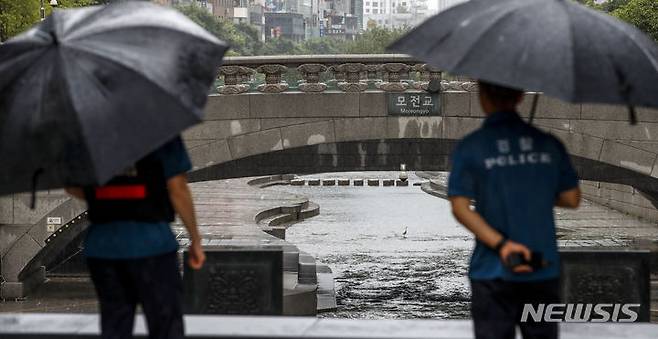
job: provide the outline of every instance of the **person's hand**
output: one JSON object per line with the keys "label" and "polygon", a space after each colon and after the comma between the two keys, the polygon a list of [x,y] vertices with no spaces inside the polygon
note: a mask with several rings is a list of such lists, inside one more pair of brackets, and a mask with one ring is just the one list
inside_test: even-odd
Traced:
{"label": "person's hand", "polygon": [[[509,256],[514,253],[520,253],[524,257],[526,261],[530,261],[532,255],[530,249],[524,245],[510,240],[507,240],[502,247],[499,252],[500,259],[506,264]],[[511,269],[515,273],[529,273],[533,271],[532,267],[528,265],[519,265]]]}
{"label": "person's hand", "polygon": [[192,241],[189,247],[188,265],[195,270],[200,270],[203,265],[206,259],[206,257],[201,244],[200,240]]}

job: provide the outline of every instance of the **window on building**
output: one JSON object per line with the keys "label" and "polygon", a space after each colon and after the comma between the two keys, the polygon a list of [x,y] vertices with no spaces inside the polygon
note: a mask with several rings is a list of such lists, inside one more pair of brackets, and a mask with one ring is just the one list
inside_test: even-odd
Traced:
{"label": "window on building", "polygon": [[378,9],[373,9],[373,14],[378,14]]}
{"label": "window on building", "polygon": [[373,2],[373,7],[378,7],[378,2]]}
{"label": "window on building", "polygon": [[365,2],[365,6],[370,6],[370,2]]}
{"label": "window on building", "polygon": [[365,9],[365,13],[370,13],[370,9]]}

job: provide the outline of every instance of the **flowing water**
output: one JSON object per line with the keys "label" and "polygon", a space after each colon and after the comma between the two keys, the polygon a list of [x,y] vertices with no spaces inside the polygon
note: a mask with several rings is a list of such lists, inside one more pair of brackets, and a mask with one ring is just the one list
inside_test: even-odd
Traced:
{"label": "flowing water", "polygon": [[[320,215],[297,224],[287,230],[285,239],[331,267],[335,277],[338,307],[337,311],[320,314],[323,317],[360,318],[425,318],[448,319],[468,318],[470,292],[466,276],[469,254],[473,246],[473,237],[452,218],[448,202],[425,193],[417,186],[402,187],[306,186],[269,187],[307,196],[310,200],[320,205]],[[313,175],[305,178],[397,178],[398,172],[368,172]],[[409,180],[413,183],[423,180],[411,174]]]}

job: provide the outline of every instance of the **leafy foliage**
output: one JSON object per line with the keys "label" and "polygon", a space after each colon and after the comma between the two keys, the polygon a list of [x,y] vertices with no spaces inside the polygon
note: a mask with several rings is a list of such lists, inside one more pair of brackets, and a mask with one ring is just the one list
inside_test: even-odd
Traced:
{"label": "leafy foliage", "polygon": [[625,5],[618,8],[613,11],[612,14],[617,17],[635,26],[646,33],[656,41],[658,42],[658,1],[654,0],[629,0]]}
{"label": "leafy foliage", "polygon": [[[0,41],[4,41],[24,31],[39,22],[41,14],[40,11],[40,0],[0,0]],[[101,3],[103,1],[93,0],[58,0],[59,7],[64,8],[94,5]],[[49,4],[49,0],[44,0],[44,7],[46,11],[46,15],[50,15],[52,8]]]}
{"label": "leafy foliage", "polygon": [[27,29],[39,21],[40,17],[40,6],[39,1],[23,0],[0,0],[0,41],[4,41],[15,35]]}
{"label": "leafy foliage", "polygon": [[656,41],[658,41],[658,1],[654,0],[609,0],[601,3],[597,3],[592,0],[579,0],[579,2],[591,7],[610,14],[633,25],[650,36]]}

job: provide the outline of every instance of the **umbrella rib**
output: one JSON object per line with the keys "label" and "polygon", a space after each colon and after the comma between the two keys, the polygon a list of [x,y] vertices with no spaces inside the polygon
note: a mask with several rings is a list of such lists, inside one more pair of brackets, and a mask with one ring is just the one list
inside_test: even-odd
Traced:
{"label": "umbrella rib", "polygon": [[[466,49],[465,53],[462,53],[462,55],[470,55],[473,49],[477,48],[480,41],[486,34],[490,32],[492,27],[496,26],[504,22],[504,20],[515,12],[519,8],[511,8],[509,11],[502,15],[492,24],[476,38],[472,44]],[[460,67],[465,60],[465,58],[461,58],[451,69],[456,69]]]}
{"label": "umbrella rib", "polygon": [[[67,47],[72,49],[78,52],[86,54],[95,57],[100,58],[106,61],[114,64],[120,67],[140,75],[141,78],[147,81],[155,87],[158,88],[168,95],[173,97],[177,97],[171,93],[166,89],[162,87],[159,83],[150,78],[145,76],[137,70],[129,65],[119,62],[116,60],[94,52],[89,50],[85,48],[78,48],[74,46],[67,45]],[[186,107],[179,101],[181,100],[176,100],[184,110],[191,110],[191,108]]]}
{"label": "umbrella rib", "polygon": [[[176,97],[147,77],[142,76],[141,78],[152,84],[156,88],[163,92],[166,95],[176,98]],[[191,111],[195,112],[195,115],[202,116],[197,112],[197,108],[189,108],[184,106],[179,99],[174,100],[179,107],[184,111]],[[120,67],[140,74],[133,69],[123,64],[111,59],[103,58],[105,60]],[[92,53],[88,51],[79,49],[75,49],[75,50],[95,57],[99,57],[99,55]],[[81,123],[80,129],[86,136],[86,130]],[[75,108],[75,104],[72,100],[71,104],[75,111],[78,112]],[[95,178],[97,182],[100,182],[101,177]],[[67,83],[67,92],[70,91],[70,87]],[[89,73],[80,67],[81,70],[87,74]],[[94,156],[92,152],[90,152],[90,157]],[[69,92],[69,96],[72,97],[74,96]],[[87,149],[91,149],[87,143]],[[87,138],[83,138],[86,140],[91,140]],[[92,78],[96,79],[95,78],[92,74]],[[92,161],[92,167],[94,162]]]}
{"label": "umbrella rib", "polygon": [[573,102],[576,97],[577,86],[576,77],[575,73],[577,69],[576,64],[576,54],[574,53],[575,43],[575,32],[573,23],[570,19],[568,7],[569,5],[566,1],[562,1],[562,7],[568,20],[569,26],[570,41],[571,47],[569,50],[571,54],[571,64],[573,71],[568,73],[571,74],[571,87],[570,96],[568,101]]}

